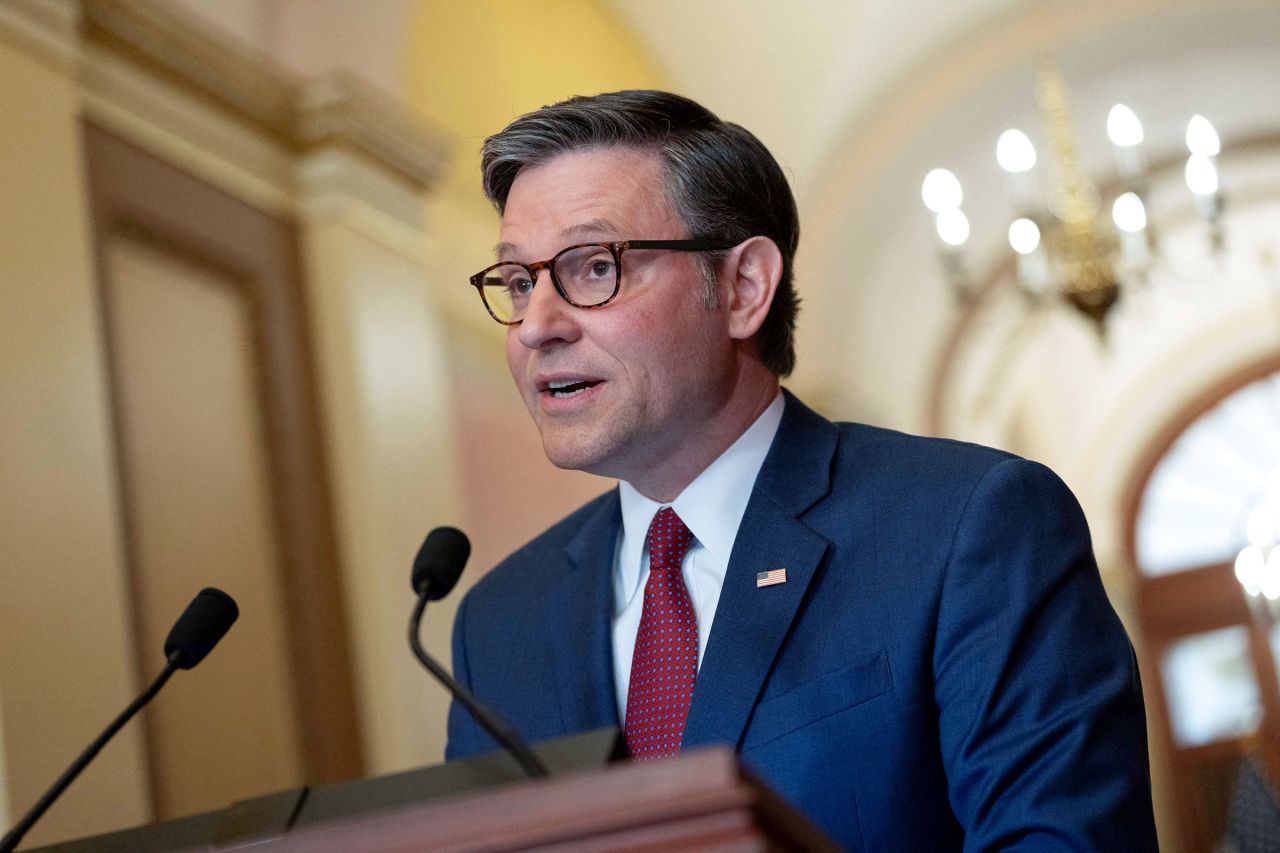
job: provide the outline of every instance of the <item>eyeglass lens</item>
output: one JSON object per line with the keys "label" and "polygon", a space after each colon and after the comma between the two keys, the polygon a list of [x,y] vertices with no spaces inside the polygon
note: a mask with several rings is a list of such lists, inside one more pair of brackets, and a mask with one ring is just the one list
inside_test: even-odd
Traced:
{"label": "eyeglass lens", "polygon": [[[568,248],[555,256],[552,262],[552,273],[564,294],[570,302],[579,307],[589,307],[606,302],[616,293],[618,282],[618,263],[610,247],[591,245]],[[483,281],[483,295],[488,306],[498,319],[508,322],[523,319],[534,285],[527,268],[516,263],[500,263],[485,273]]]}

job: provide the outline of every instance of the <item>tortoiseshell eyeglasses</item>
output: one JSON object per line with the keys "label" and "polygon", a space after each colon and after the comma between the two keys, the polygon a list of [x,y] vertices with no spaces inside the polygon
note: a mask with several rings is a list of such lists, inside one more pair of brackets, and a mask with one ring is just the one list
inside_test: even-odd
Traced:
{"label": "tortoiseshell eyeglasses", "polygon": [[552,283],[558,293],[571,305],[581,308],[597,308],[609,303],[619,293],[622,276],[622,255],[629,250],[663,250],[697,252],[726,250],[737,244],[715,239],[689,239],[685,240],[638,240],[577,244],[563,249],[550,259],[528,264],[511,261],[500,261],[471,276],[469,281],[477,290],[489,314],[498,322],[511,327],[522,321],[539,274],[543,269],[549,270]]}

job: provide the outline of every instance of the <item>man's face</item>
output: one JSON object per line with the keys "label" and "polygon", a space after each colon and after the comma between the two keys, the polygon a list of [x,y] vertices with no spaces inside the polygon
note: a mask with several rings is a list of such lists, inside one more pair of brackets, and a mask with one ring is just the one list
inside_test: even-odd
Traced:
{"label": "man's face", "polygon": [[[587,310],[569,305],[555,290],[547,271],[540,272],[522,325],[509,328],[506,351],[512,376],[539,430],[547,457],[558,466],[626,479],[645,492],[644,483],[668,481],[698,453],[733,389],[733,349],[723,309],[707,309],[699,300],[704,281],[692,253],[632,249],[623,254],[621,290],[610,304]],[[664,170],[657,154],[620,147],[568,153],[520,172],[511,187],[501,225],[500,258],[528,263],[543,260],[574,243],[636,239],[679,239],[691,236],[664,197]],[[569,392],[552,390],[563,383],[574,383]]]}

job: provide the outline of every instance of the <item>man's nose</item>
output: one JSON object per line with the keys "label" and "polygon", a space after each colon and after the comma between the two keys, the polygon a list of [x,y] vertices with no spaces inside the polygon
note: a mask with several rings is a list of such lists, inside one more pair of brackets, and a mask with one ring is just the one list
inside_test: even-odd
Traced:
{"label": "man's nose", "polygon": [[521,324],[517,328],[517,337],[524,346],[536,349],[558,340],[569,341],[576,338],[578,330],[574,314],[578,311],[561,296],[551,279],[550,269],[538,271]]}

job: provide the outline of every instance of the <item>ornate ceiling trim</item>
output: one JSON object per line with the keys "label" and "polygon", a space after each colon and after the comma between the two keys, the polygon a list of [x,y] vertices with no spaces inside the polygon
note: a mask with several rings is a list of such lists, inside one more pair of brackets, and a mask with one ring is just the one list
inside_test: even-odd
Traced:
{"label": "ornate ceiling trim", "polygon": [[419,190],[428,190],[437,183],[449,155],[443,136],[419,123],[406,109],[348,74],[302,82],[297,80],[263,56],[218,37],[156,0],[80,0],[81,36],[85,44],[122,58],[300,154],[332,146],[349,150],[398,175]]}
{"label": "ornate ceiling trim", "polygon": [[335,74],[307,82],[297,92],[293,137],[297,144],[308,150],[328,145],[337,145],[371,157],[409,180],[415,186],[426,189],[434,185],[444,169],[448,158],[448,149],[442,138],[423,127],[400,106],[379,94],[351,74]]}
{"label": "ornate ceiling trim", "polygon": [[149,69],[173,83],[283,140],[290,138],[293,123],[294,85],[282,71],[262,57],[212,35],[155,2],[108,2],[81,0],[83,40],[105,48]]}
{"label": "ornate ceiling trim", "polygon": [[74,0],[9,0],[0,4],[0,39],[26,52],[59,73],[72,75],[77,67],[79,9]]}

